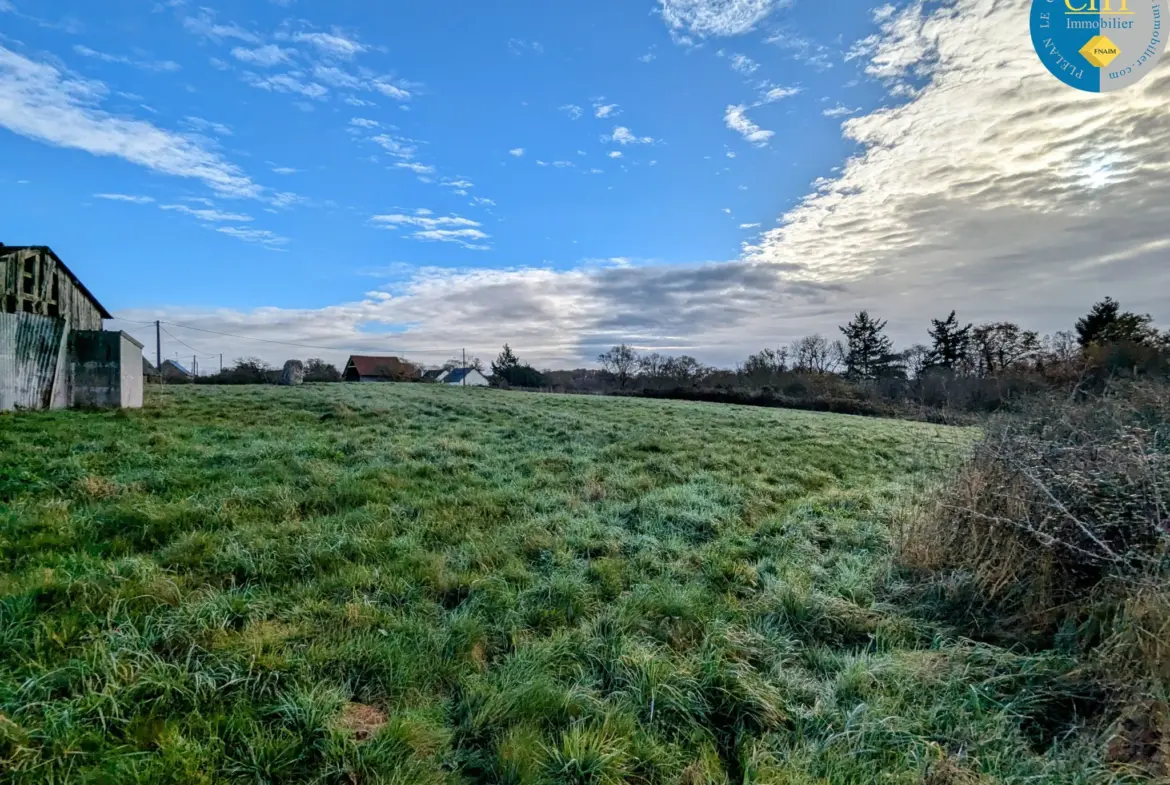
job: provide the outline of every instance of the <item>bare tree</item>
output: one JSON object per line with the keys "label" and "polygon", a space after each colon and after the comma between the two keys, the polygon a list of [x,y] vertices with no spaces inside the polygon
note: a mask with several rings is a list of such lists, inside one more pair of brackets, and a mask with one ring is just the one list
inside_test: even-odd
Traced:
{"label": "bare tree", "polygon": [[1009,369],[1033,359],[1039,353],[1041,346],[1037,332],[1024,330],[1017,324],[1010,322],[983,323],[973,329],[971,336],[974,371],[981,376],[992,375]]}
{"label": "bare tree", "polygon": [[639,373],[651,379],[655,379],[663,375],[663,367],[669,358],[657,352],[653,352],[640,356],[638,364]]}
{"label": "bare tree", "polygon": [[679,385],[688,385],[700,380],[708,370],[693,357],[686,355],[681,356],[668,358],[664,371],[665,375]]}
{"label": "bare tree", "polygon": [[764,349],[759,352],[748,357],[739,370],[741,374],[747,377],[759,379],[769,379],[788,370],[789,349],[781,347],[776,349]]}
{"label": "bare tree", "polygon": [[625,344],[613,347],[608,351],[599,355],[598,360],[606,370],[616,377],[620,388],[624,389],[638,367],[639,357],[633,348]]}
{"label": "bare tree", "polygon": [[830,371],[834,365],[833,357],[834,353],[832,344],[826,337],[818,333],[804,337],[793,342],[790,350],[792,361],[793,370],[806,373],[824,374]]}
{"label": "bare tree", "polygon": [[903,363],[910,378],[920,378],[929,366],[929,361],[931,349],[922,343],[912,345],[901,353]]}

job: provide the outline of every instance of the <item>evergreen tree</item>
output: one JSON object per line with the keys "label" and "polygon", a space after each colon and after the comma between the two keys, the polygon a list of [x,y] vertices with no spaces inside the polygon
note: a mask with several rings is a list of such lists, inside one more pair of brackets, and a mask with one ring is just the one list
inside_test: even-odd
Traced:
{"label": "evergreen tree", "polygon": [[540,387],[544,385],[544,379],[542,374],[530,366],[521,362],[511,349],[509,345],[505,344],[497,359],[491,364],[493,384],[505,383],[515,387]]}
{"label": "evergreen tree", "polygon": [[927,358],[927,367],[940,368],[952,371],[962,371],[969,367],[972,324],[960,328],[956,315],[956,311],[952,311],[946,320],[931,320],[933,327],[927,331],[933,342]]}
{"label": "evergreen tree", "polygon": [[1107,296],[1103,301],[1096,303],[1088,314],[1077,321],[1075,327],[1079,342],[1082,348],[1108,343],[1124,343],[1146,344],[1157,342],[1158,332],[1152,325],[1152,316],[1120,311],[1120,303]]}
{"label": "evergreen tree", "polygon": [[502,351],[491,365],[493,376],[497,376],[506,380],[509,373],[521,365],[519,359],[513,352],[508,344],[505,344]]}
{"label": "evergreen tree", "polygon": [[845,338],[844,364],[846,376],[856,379],[874,379],[890,375],[898,366],[898,357],[894,354],[892,340],[883,333],[887,322],[873,318],[866,311],[862,311],[847,325],[839,328]]}

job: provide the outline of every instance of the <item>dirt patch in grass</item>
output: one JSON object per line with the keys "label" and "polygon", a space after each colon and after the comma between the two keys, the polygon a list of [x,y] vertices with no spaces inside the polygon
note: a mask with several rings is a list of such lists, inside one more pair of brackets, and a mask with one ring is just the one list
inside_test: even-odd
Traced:
{"label": "dirt patch in grass", "polygon": [[335,726],[343,732],[352,735],[357,741],[363,741],[372,738],[387,722],[387,715],[373,706],[352,702],[344,704]]}

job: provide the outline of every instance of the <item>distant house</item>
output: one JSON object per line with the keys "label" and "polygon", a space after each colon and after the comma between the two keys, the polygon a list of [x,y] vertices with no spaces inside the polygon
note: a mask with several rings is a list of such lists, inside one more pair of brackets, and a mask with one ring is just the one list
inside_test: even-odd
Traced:
{"label": "distant house", "polygon": [[474,386],[478,387],[489,386],[490,382],[481,372],[474,368],[454,368],[438,378],[439,383],[447,385],[462,386]]}
{"label": "distant house", "polygon": [[365,356],[355,355],[349,357],[343,375],[344,380],[348,382],[380,382],[411,381],[419,378],[421,374],[418,367],[397,357],[391,356]]}
{"label": "distant house", "polygon": [[167,359],[163,361],[161,365],[161,375],[165,383],[182,382],[189,382],[193,381],[193,374],[176,361]]}
{"label": "distant house", "polygon": [[143,372],[143,379],[148,382],[157,383],[160,381],[159,376],[159,372],[149,360],[144,356],[142,360]]}
{"label": "distant house", "polygon": [[448,369],[442,368],[438,369],[433,369],[425,371],[422,376],[422,381],[427,382],[438,382],[442,376],[448,372]]}

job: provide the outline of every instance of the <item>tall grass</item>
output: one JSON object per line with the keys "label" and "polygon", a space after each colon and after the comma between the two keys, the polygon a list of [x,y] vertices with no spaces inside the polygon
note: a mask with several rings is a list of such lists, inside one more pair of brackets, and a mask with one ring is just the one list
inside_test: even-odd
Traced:
{"label": "tall grass", "polygon": [[957,599],[965,603],[971,633],[1004,644],[1062,652],[1080,662],[1078,683],[1069,686],[1068,707],[1096,712],[1107,729],[1106,757],[1120,769],[1157,777],[1170,777],[1170,718],[1166,712],[1170,688],[1170,441],[1170,389],[1160,385],[1126,384],[1114,386],[1099,397],[1040,400],[1024,415],[994,421],[940,497],[905,533],[900,545],[902,563],[932,575],[941,613],[954,613]]}
{"label": "tall grass", "polygon": [[1123,782],[1137,777],[1112,765],[1086,724],[1060,707],[1078,682],[1076,653],[1019,651],[965,640],[904,602],[905,582],[892,568],[890,524],[974,438],[972,431],[831,415],[665,401],[522,395],[407,385],[155,390],[141,412],[55,412],[0,416],[0,779],[10,782],[222,783],[716,783]]}

